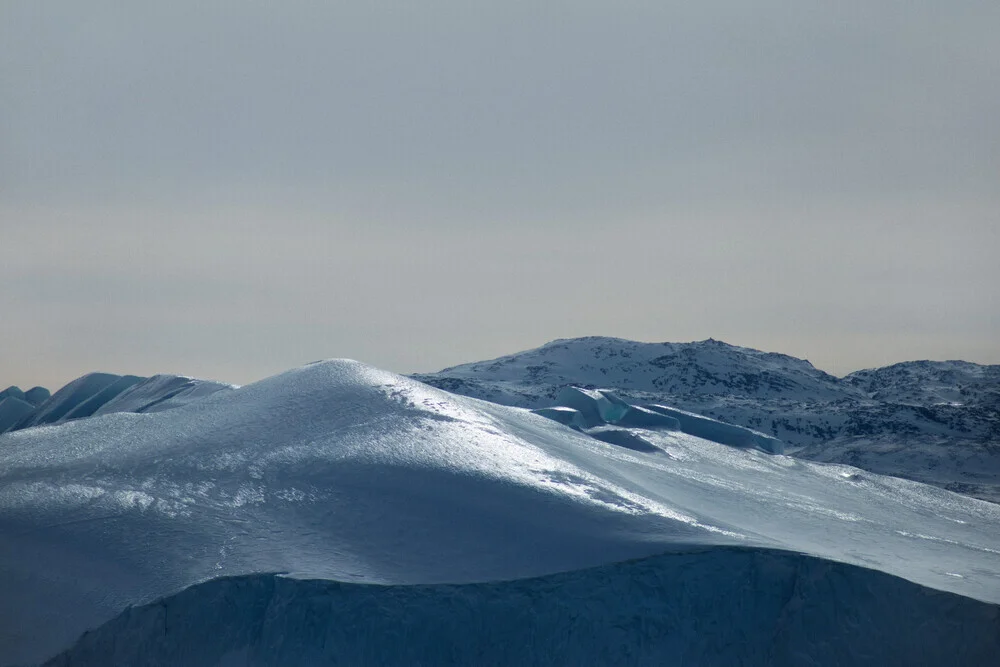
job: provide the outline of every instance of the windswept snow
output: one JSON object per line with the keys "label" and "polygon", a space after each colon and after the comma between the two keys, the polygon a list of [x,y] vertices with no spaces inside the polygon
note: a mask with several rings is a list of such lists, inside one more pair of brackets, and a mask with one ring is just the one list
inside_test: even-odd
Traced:
{"label": "windswept snow", "polygon": [[0,437],[0,657],[13,663],[43,660],[123,610],[217,576],[285,572],[296,577],[379,584],[430,584],[498,581],[549,574],[658,554],[725,545],[786,550],[883,571],[924,586],[992,603],[1000,602],[1000,507],[921,484],[876,475],[842,465],[824,465],[714,443],[677,431],[630,429],[652,447],[648,452],[607,444],[529,411],[458,396],[353,361],[320,362],[158,413],[112,413],[48,428],[14,431]]}

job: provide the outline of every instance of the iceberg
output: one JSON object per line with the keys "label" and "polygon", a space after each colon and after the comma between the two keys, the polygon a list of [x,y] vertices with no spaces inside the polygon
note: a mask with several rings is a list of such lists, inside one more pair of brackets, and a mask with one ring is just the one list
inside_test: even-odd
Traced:
{"label": "iceberg", "polygon": [[89,373],[69,383],[46,400],[25,420],[15,426],[19,429],[56,423],[61,421],[91,416],[103,405],[128,388],[142,380],[136,376],[122,376],[106,373]]}
{"label": "iceberg", "polygon": [[780,454],[784,452],[784,445],[781,440],[747,428],[726,423],[693,413],[662,405],[652,404],[645,406],[648,410],[673,418],[679,423],[681,430],[695,436],[723,444],[739,447],[756,447],[773,454]]}
{"label": "iceberg", "polygon": [[0,433],[4,432],[12,427],[16,424],[25,419],[35,411],[35,406],[13,394],[9,394],[0,400]]}

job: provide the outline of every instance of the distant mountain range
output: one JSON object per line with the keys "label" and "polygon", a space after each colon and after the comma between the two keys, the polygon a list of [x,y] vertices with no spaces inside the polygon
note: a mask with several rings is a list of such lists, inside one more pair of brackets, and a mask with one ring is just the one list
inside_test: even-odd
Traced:
{"label": "distant mountain range", "polygon": [[552,406],[562,387],[605,388],[635,403],[663,403],[754,430],[784,440],[788,454],[819,461],[846,463],[873,471],[915,479],[1000,503],[1000,366],[956,361],[914,361],[852,373],[840,379],[815,368],[810,362],[790,356],[731,345],[712,339],[690,343],[645,343],[609,337],[586,337],[553,341],[538,348],[486,361],[471,363],[413,377],[438,388],[507,405],[534,408]]}

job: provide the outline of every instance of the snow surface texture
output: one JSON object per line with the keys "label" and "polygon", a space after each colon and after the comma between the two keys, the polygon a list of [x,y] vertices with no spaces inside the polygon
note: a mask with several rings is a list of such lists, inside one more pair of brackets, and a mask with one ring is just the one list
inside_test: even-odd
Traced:
{"label": "snow surface texture", "polygon": [[1000,607],[936,591],[875,571],[784,552],[717,548],[700,552],[666,555],[535,579],[459,586],[372,586],[261,575],[216,579],[144,607],[134,608],[81,639],[70,651],[47,664],[51,667],[89,667],[123,665],[210,667],[237,664],[249,667],[283,665],[576,665],[875,665],[980,665],[994,667],[1000,651]]}
{"label": "snow surface texture", "polygon": [[[43,661],[131,605],[144,604],[217,576],[285,572],[297,578],[383,584],[429,584],[501,581],[568,571],[653,555],[725,545],[785,550],[880,570],[923,586],[995,604],[1000,601],[1000,506],[909,481],[718,444],[677,431],[628,429],[653,447],[649,452],[603,442],[531,412],[458,396],[353,361],[321,362],[157,413],[117,413],[1,435],[0,445],[0,665]],[[923,626],[940,623],[944,607],[922,620]],[[819,652],[828,636],[809,639]],[[850,587],[830,594],[851,596]]]}
{"label": "snow surface texture", "polygon": [[814,368],[808,361],[709,340],[695,343],[642,343],[601,336],[554,341],[539,348],[493,360],[463,365],[413,377],[448,391],[505,404],[531,408],[551,407],[565,386],[609,389],[630,403],[666,405],[765,433],[788,444],[787,452],[805,458],[856,465],[875,472],[903,476],[1000,503],[1000,366],[984,366],[963,362],[910,362],[836,378]]}

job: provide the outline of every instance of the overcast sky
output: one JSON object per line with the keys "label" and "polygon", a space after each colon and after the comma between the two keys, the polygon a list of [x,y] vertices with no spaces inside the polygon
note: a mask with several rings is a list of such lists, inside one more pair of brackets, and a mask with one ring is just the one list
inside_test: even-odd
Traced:
{"label": "overcast sky", "polygon": [[399,372],[425,371],[531,348],[555,338],[600,334],[651,341],[718,340],[801,356],[833,374],[920,357],[1000,363],[1000,5],[996,0],[930,0],[513,1],[337,2],[2,0],[0,18],[0,384],[58,386],[87,371],[182,373],[242,383],[320,358],[351,357]]}

